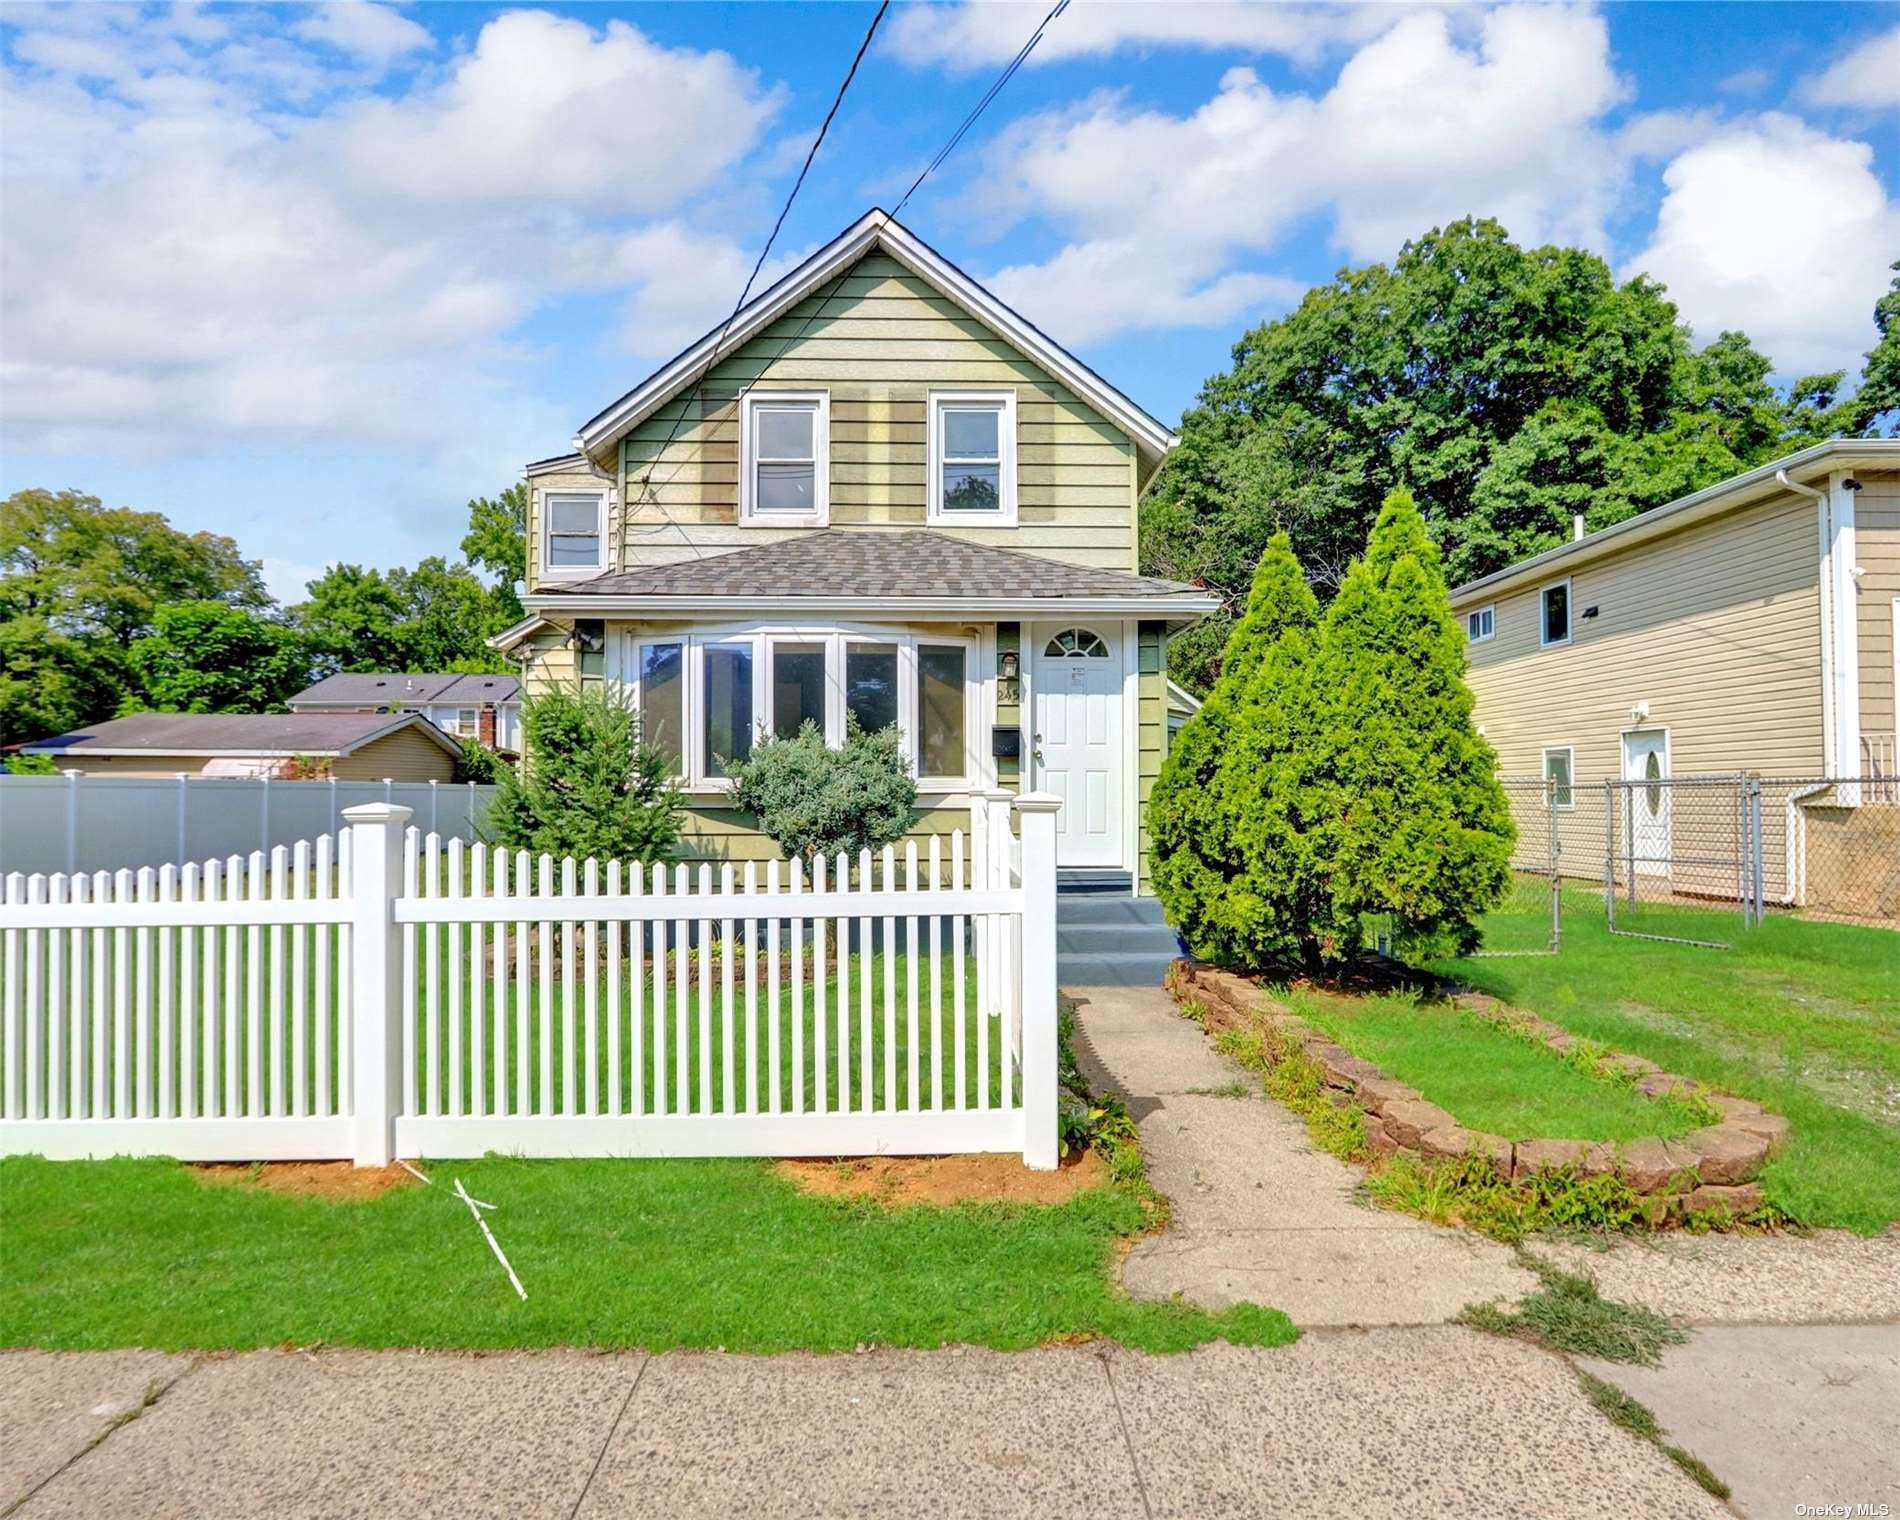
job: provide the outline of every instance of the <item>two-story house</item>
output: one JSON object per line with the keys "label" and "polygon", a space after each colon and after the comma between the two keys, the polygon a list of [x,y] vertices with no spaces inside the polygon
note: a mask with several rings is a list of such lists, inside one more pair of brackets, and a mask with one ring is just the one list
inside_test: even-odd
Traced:
{"label": "two-story house", "polygon": [[1137,575],[1137,499],[1175,441],[1171,431],[882,211],[872,211],[709,334],[583,425],[576,452],[529,465],[528,619],[495,641],[521,656],[527,688],[598,679],[622,689],[640,709],[647,737],[669,753],[691,805],[686,853],[720,860],[767,856],[773,849],[726,800],[726,768],[764,735],[792,735],[809,719],[838,743],[851,715],[870,730],[896,724],[920,785],[920,832],[968,826],[967,795],[976,788],[1039,789],[1062,795],[1057,867],[1143,889],[1143,812],[1169,736],[1164,644],[1171,632],[1216,607],[1201,589]]}

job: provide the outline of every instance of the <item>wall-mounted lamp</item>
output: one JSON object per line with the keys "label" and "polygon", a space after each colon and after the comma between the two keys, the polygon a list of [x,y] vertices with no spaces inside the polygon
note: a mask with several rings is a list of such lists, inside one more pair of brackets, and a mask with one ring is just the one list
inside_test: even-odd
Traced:
{"label": "wall-mounted lamp", "polygon": [[1600,610],[1598,606],[1593,605],[1585,608],[1581,614],[1582,619],[1586,620],[1598,618]]}
{"label": "wall-mounted lamp", "polygon": [[1020,657],[1015,649],[998,651],[999,702],[1020,702]]}

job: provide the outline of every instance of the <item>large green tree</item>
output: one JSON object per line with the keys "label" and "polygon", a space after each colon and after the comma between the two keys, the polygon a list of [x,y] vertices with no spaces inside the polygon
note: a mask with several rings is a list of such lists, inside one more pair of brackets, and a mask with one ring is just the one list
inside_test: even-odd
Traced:
{"label": "large green tree", "polygon": [[1642,276],[1618,284],[1602,258],[1581,249],[1518,246],[1496,222],[1464,220],[1408,243],[1393,263],[1348,270],[1308,294],[1293,312],[1248,331],[1234,347],[1232,369],[1209,379],[1182,421],[1181,442],[1141,508],[1144,568],[1183,580],[1200,580],[1226,595],[1227,610],[1172,645],[1172,672],[1198,692],[1210,689],[1227,631],[1239,613],[1250,573],[1273,532],[1286,530],[1310,581],[1326,596],[1336,590],[1390,489],[1413,488],[1454,584],[1563,540],[1577,511],[1596,529],[1833,432],[1863,429],[1887,368],[1900,386],[1900,356],[1888,349],[1900,299],[1883,302],[1882,339],[1860,387],[1868,402],[1840,402],[1841,374],[1805,377],[1783,392],[1770,384],[1770,364],[1741,333],[1724,333],[1698,351],[1661,286]]}
{"label": "large green tree", "polygon": [[227,607],[260,609],[270,605],[258,562],[244,559],[233,540],[218,534],[180,532],[160,514],[103,505],[99,498],[76,492],[35,489],[17,491],[0,505],[0,742],[20,742],[109,716],[137,687],[129,652],[136,640],[153,633],[160,609],[178,602],[212,602]]}
{"label": "large green tree", "polygon": [[505,601],[465,564],[431,555],[413,569],[399,568],[387,572],[350,564],[334,565],[308,587],[308,599],[289,610],[291,618],[308,639],[324,667],[334,670],[499,671],[507,668],[484,640],[508,624],[513,593]]}
{"label": "large green tree", "polygon": [[519,620],[523,612],[513,587],[525,578],[528,487],[521,481],[507,487],[494,498],[478,497],[468,502],[468,530],[460,543],[462,553],[469,562],[495,577],[494,593],[508,624]]}
{"label": "large green tree", "polygon": [[129,655],[138,690],[126,703],[127,708],[190,713],[251,713],[283,710],[288,699],[310,683],[312,664],[307,640],[280,619],[218,602],[193,601],[168,604],[157,611],[153,632],[133,642]]}

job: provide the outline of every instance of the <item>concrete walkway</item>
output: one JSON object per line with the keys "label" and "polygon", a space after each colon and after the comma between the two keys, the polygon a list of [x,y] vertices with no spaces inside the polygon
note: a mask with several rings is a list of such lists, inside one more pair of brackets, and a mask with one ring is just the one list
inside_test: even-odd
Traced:
{"label": "concrete walkway", "polygon": [[1458,1328],[1316,1333],[1287,1349],[1216,1347],[1165,1358],[1091,1346],[1006,1354],[971,1349],[765,1358],[695,1354],[261,1352],[199,1359],[136,1353],[0,1354],[0,1513],[20,1494],[19,1520],[173,1517],[595,1517],[928,1515],[1082,1517],[1415,1515],[1593,1517],[1608,1513],[1719,1516],[1725,1513],[1654,1449],[1608,1424],[1584,1402],[1573,1373],[1555,1357]]}
{"label": "concrete walkway", "polygon": [[1124,1266],[1124,1283],[1134,1296],[1162,1299],[1177,1295],[1209,1308],[1244,1299],[1284,1309],[1300,1327],[1442,1324],[1473,1301],[1519,1297],[1536,1283],[1509,1248],[1464,1231],[1435,1227],[1406,1215],[1373,1209],[1354,1200],[1361,1172],[1312,1145],[1301,1119],[1260,1093],[1258,1079],[1221,1055],[1198,1027],[1179,1017],[1169,996],[1158,988],[1067,988],[1079,1001],[1077,1057],[1094,1086],[1121,1092],[1139,1123],[1152,1181],[1174,1204],[1171,1229],[1136,1243]]}

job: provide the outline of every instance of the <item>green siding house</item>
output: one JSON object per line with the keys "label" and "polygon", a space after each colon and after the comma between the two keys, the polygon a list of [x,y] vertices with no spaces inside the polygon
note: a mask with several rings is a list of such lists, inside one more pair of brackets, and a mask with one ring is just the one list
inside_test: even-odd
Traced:
{"label": "green siding house", "polygon": [[1168,429],[881,211],[872,211],[706,337],[581,426],[575,452],[529,464],[528,618],[495,641],[520,657],[529,691],[595,679],[622,687],[639,706],[649,737],[670,751],[691,806],[687,853],[714,859],[762,858],[773,850],[727,802],[723,766],[764,734],[794,732],[808,718],[840,737],[851,714],[871,728],[897,723],[920,782],[923,833],[967,826],[973,792],[1033,789],[1060,794],[1058,869],[1145,891],[1145,806],[1169,739],[1166,638],[1217,605],[1206,591],[1137,574],[1136,500],[1176,440]]}

